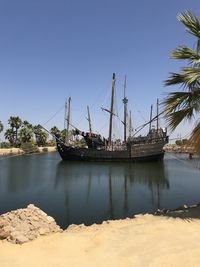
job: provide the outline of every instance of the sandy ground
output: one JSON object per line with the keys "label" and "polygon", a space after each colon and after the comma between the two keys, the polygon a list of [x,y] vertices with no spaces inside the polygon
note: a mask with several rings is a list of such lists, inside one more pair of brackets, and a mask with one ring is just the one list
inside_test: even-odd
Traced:
{"label": "sandy ground", "polygon": [[17,148],[4,148],[6,149],[1,148],[0,151],[0,155],[4,155],[15,154],[15,155],[23,153],[23,151],[21,149]]}
{"label": "sandy ground", "polygon": [[33,267],[63,267],[68,266],[72,267],[77,266],[86,267],[103,266],[124,267],[128,266],[132,267],[143,266],[141,267],[152,266],[193,266],[200,266],[200,220],[196,218],[190,220],[187,215],[184,219],[160,216],[146,215],[141,215],[133,219],[120,220],[104,222],[102,225],[93,225],[89,227],[71,225],[66,232],[60,233],[38,238],[37,240],[21,245],[14,245],[5,241],[0,241],[0,267],[22,267],[26,266]]}
{"label": "sandy ground", "polygon": [[[13,155],[22,154],[23,152],[24,151],[18,148],[11,148],[5,149],[1,148],[0,150],[0,154],[2,157],[2,155],[4,156],[12,154]],[[48,151],[46,152],[52,152],[56,151],[56,147],[46,147],[44,148],[47,148]],[[44,147],[39,147],[40,148],[38,148],[40,152],[43,152]]]}
{"label": "sandy ground", "polygon": [[[48,152],[52,152],[56,151],[56,147],[46,147],[44,148],[47,148]],[[44,147],[42,147],[38,147],[39,151],[42,152],[43,152]]]}

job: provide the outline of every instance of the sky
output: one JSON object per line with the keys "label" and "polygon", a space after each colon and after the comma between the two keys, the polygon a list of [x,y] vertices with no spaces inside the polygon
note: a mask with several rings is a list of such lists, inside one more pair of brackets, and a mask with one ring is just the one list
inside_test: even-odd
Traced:
{"label": "sky", "polygon": [[[180,67],[184,66],[184,62],[178,62],[170,58],[170,52],[180,45],[187,45],[193,48],[196,42],[186,31],[185,27],[176,19],[179,13],[186,10],[190,10],[200,18],[200,7],[199,0],[171,0],[165,1],[155,0],[35,0],[0,0],[0,98],[0,119],[7,129],[9,116],[18,116],[23,120],[27,120],[33,124],[41,124],[48,129],[55,125],[62,130],[64,126],[64,107],[66,99],[70,96],[72,100],[72,123],[79,129],[88,130],[87,113],[87,104],[90,108],[93,130],[108,135],[108,114],[100,110],[102,106],[109,108],[112,77],[112,72],[116,73],[117,106],[121,119],[123,112],[122,105],[124,76],[127,76],[127,88],[128,106],[132,113],[134,128],[148,121],[151,103],[155,106],[157,97],[161,100],[171,91],[180,90],[179,87],[165,87],[164,82],[169,76],[169,72],[178,72]],[[184,136],[188,134],[193,125],[183,124],[170,137]],[[163,120],[161,126],[166,127]]]}

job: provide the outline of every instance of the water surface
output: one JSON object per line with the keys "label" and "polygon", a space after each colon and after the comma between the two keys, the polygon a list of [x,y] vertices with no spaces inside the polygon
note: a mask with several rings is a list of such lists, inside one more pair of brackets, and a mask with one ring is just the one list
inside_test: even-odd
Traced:
{"label": "water surface", "polygon": [[64,228],[73,223],[78,224],[83,223],[87,225],[94,223],[100,223],[104,220],[131,217],[135,214],[141,213],[152,212],[158,209],[166,208],[168,209],[177,207],[184,204],[192,204],[200,202],[200,176],[199,161],[195,159],[191,161],[187,160],[184,154],[178,157],[174,154],[166,154],[163,162],[145,163],[118,163],[66,162],[62,161],[57,153],[24,155],[8,158],[0,158],[0,214],[14,209],[26,207],[28,204],[33,203],[55,218],[58,224]]}

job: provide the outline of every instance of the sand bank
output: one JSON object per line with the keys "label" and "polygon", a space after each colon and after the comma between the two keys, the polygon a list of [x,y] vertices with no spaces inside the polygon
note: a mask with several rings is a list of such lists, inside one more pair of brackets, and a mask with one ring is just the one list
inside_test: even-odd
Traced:
{"label": "sand bank", "polygon": [[89,227],[71,225],[65,232],[42,237],[28,243],[21,245],[15,245],[4,241],[0,241],[0,267],[22,267],[27,266],[50,267],[79,266],[83,267],[98,266],[128,266],[132,267],[143,266],[200,266],[200,219],[189,219],[189,214],[186,214],[185,219],[150,215],[142,215],[138,216],[134,219],[118,220],[105,222],[100,225],[93,225]]}
{"label": "sand bank", "polygon": [[18,148],[4,148],[6,149],[2,148],[0,150],[0,155],[2,156],[13,155],[22,154],[23,152],[24,151]]}
{"label": "sand bank", "polygon": [[[57,151],[56,148],[57,147],[38,147],[39,151],[42,152],[53,152]],[[46,150],[48,151],[45,151]]]}
{"label": "sand bank", "polygon": [[[18,148],[7,148],[5,149],[1,148],[0,151],[0,156],[4,156],[13,155],[23,154],[24,152],[24,151]],[[38,147],[39,152],[54,152],[56,151],[56,147]]]}

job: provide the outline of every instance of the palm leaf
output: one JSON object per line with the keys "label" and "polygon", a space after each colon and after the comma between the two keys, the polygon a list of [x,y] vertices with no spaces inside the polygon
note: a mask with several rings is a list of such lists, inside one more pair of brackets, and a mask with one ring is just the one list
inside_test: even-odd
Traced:
{"label": "palm leaf", "polygon": [[181,59],[185,60],[185,59],[189,61],[189,63],[193,65],[194,66],[198,67],[200,64],[200,57],[197,52],[191,49],[186,46],[180,46],[180,47],[176,49],[171,52],[171,58],[176,59]]}
{"label": "palm leaf", "polygon": [[198,123],[194,129],[193,128],[192,134],[189,140],[188,145],[192,146],[194,150],[196,153],[200,153],[200,123]]}
{"label": "palm leaf", "polygon": [[168,95],[164,100],[162,103],[164,106],[164,112],[168,123],[168,127],[170,127],[173,131],[178,125],[178,124],[184,120],[191,120],[194,114],[200,112],[200,88],[196,88],[192,90],[194,91],[186,92],[173,92],[169,94]]}
{"label": "palm leaf", "polygon": [[187,108],[189,109],[184,109],[168,114],[166,119],[168,124],[168,126],[172,131],[176,129],[176,128],[181,122],[185,120],[189,120],[190,121],[192,119],[193,115],[193,109],[191,108]]}
{"label": "palm leaf", "polygon": [[184,11],[186,12],[183,12],[177,16],[177,19],[183,23],[187,28],[187,30],[190,34],[194,35],[198,38],[200,38],[200,23],[197,17],[189,11]]}
{"label": "palm leaf", "polygon": [[191,89],[193,87],[197,85],[199,85],[200,79],[200,68],[187,67],[183,67],[180,73],[170,73],[170,75],[169,79],[165,80],[164,82],[166,86],[178,84],[180,84]]}
{"label": "palm leaf", "polygon": [[[172,51],[171,56],[172,58],[182,60],[187,60],[189,64],[189,67],[182,67],[180,73],[170,73],[170,77],[165,81],[165,86],[174,85],[181,85],[186,90],[183,92],[177,92],[169,93],[167,97],[163,102],[164,106],[164,112],[169,126],[173,131],[183,120],[191,120],[194,115],[200,113],[200,48],[200,22],[195,15],[188,11],[185,11],[178,16],[178,20],[182,22],[186,26],[189,33],[197,37],[196,44],[196,51],[191,49],[186,46],[182,46]],[[196,151],[200,153],[200,122],[194,129],[190,138],[189,143]]]}

